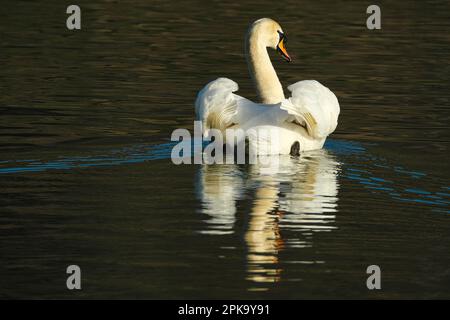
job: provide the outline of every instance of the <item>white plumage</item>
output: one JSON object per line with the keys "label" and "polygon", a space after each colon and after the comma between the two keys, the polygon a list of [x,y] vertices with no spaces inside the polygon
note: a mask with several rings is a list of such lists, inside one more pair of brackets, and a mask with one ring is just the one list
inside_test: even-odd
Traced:
{"label": "white plumage", "polygon": [[[274,30],[280,33],[281,27],[271,19],[261,19],[253,24],[249,32],[248,45],[248,59],[253,78],[256,83],[259,96],[263,98],[263,103],[255,103],[234,93],[239,90],[237,83],[227,78],[219,78],[209,83],[199,92],[195,103],[197,119],[203,121],[203,135],[208,137],[211,129],[217,129],[223,132],[225,138],[225,130],[231,128],[254,132],[249,134],[258,134],[262,132],[275,132],[271,139],[261,139],[248,145],[257,154],[289,154],[294,143],[298,141],[300,145],[300,151],[321,149],[327,136],[335,130],[340,110],[339,104],[335,95],[326,87],[314,80],[304,80],[291,85],[287,88],[291,93],[291,97],[285,98],[275,72],[268,56],[266,47],[273,47],[270,36],[261,37],[261,34],[270,33]],[[266,86],[269,82],[277,85]],[[278,40],[277,48],[283,40]],[[262,45],[265,50],[258,50]],[[264,146],[260,144],[271,144]]]}

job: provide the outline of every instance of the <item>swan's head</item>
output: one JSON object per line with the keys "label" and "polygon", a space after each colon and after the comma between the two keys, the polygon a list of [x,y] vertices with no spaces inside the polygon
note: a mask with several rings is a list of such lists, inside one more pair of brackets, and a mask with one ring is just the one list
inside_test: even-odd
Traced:
{"label": "swan's head", "polygon": [[265,46],[273,49],[278,51],[286,61],[290,62],[292,61],[286,49],[287,38],[281,27],[277,22],[272,19],[268,18],[263,18],[256,21],[251,25],[249,30],[248,35],[251,41],[254,40]]}

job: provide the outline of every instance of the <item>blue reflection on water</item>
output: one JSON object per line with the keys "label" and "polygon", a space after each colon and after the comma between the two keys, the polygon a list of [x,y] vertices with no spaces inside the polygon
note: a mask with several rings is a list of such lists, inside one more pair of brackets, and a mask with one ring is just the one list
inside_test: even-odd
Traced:
{"label": "blue reflection on water", "polygon": [[176,143],[165,143],[157,145],[140,145],[114,150],[112,150],[109,154],[83,157],[62,157],[55,160],[44,162],[40,160],[23,160],[3,161],[1,164],[5,166],[0,168],[0,174],[34,172],[40,172],[48,170],[66,170],[78,168],[101,166],[110,166],[127,164],[140,163],[147,161],[170,158],[171,150]]}
{"label": "blue reflection on water", "polygon": [[[342,144],[334,145],[335,141],[330,141],[330,145],[326,144],[326,147],[330,146],[331,151],[340,155],[339,159],[342,163],[342,171],[341,176],[347,179],[357,182],[364,188],[372,192],[381,192],[385,193],[391,198],[398,201],[420,204],[432,206],[434,212],[450,213],[448,207],[450,203],[450,194],[442,191],[434,192],[417,187],[409,187],[413,184],[417,186],[418,180],[427,178],[426,185],[436,185],[436,188],[444,191],[449,190],[447,186],[439,186],[440,181],[434,177],[428,177],[426,173],[417,171],[413,171],[397,165],[390,164],[388,160],[378,156],[367,153],[364,147],[354,142],[343,146]],[[391,180],[376,176],[380,174],[390,177]]]}
{"label": "blue reflection on water", "polygon": [[[338,157],[343,166],[340,176],[358,183],[371,192],[384,192],[393,199],[404,202],[415,203],[433,206],[434,211],[450,214],[448,207],[450,203],[449,186],[439,186],[440,192],[433,192],[418,188],[407,187],[408,181],[400,181],[400,177],[415,180],[408,182],[416,184],[418,180],[428,177],[426,173],[408,170],[401,166],[389,164],[389,161],[378,156],[369,154],[366,149],[361,143],[350,141],[328,139],[323,147]],[[172,148],[179,142],[169,142],[156,145],[140,145],[112,150],[108,154],[82,157],[62,157],[49,161],[44,161],[37,159],[11,160],[0,160],[0,174],[39,172],[50,170],[68,170],[77,168],[98,167],[103,167],[141,163],[154,160],[170,159]],[[385,175],[396,179],[397,183],[375,175],[373,171],[384,171]]]}

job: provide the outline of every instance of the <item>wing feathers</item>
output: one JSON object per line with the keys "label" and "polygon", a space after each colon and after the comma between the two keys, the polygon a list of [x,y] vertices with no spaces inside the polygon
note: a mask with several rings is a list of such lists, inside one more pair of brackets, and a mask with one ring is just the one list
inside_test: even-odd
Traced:
{"label": "wing feathers", "polygon": [[206,137],[210,128],[218,129],[223,131],[233,124],[234,117],[237,113],[237,102],[233,93],[238,90],[238,86],[236,82],[226,78],[219,78],[207,84],[198,94],[195,105],[197,119],[203,121],[203,133]]}
{"label": "wing feathers", "polygon": [[327,88],[314,80],[301,81],[289,86],[288,89],[292,94],[291,98],[283,102],[280,108],[287,111],[290,114],[301,124],[306,124],[308,132],[313,138],[324,138],[330,134],[335,130],[340,109],[338,101],[335,95]]}

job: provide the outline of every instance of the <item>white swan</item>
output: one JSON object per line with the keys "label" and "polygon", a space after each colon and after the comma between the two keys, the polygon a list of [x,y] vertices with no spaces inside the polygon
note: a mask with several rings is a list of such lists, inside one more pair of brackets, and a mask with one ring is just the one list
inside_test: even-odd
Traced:
{"label": "white swan", "polygon": [[219,78],[207,84],[198,94],[195,104],[197,119],[202,121],[203,127],[203,134],[206,138],[211,134],[210,129],[218,129],[223,133],[228,128],[248,130],[252,129],[257,132],[268,129],[277,131],[276,138],[264,143],[269,143],[277,148],[261,148],[261,140],[250,142],[249,147],[254,149],[255,154],[273,153],[298,155],[302,151],[321,149],[327,136],[335,130],[340,109],[336,96],[326,87],[314,80],[304,80],[289,86],[288,90],[293,94],[286,100],[282,87],[268,55],[267,48],[276,49],[287,61],[291,61],[285,46],[287,39],[280,25],[274,20],[267,18],[256,20],[249,28],[246,38],[246,56],[249,70],[262,103],[256,103],[233,93],[238,90],[238,84],[228,78]]}

